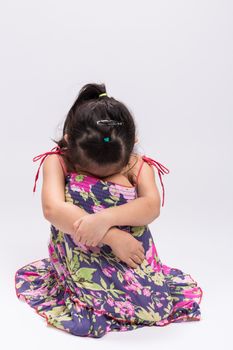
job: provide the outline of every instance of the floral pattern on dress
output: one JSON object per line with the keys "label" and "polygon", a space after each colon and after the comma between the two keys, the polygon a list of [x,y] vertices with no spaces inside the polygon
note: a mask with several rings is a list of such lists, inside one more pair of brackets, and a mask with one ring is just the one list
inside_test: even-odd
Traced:
{"label": "floral pattern on dress", "polygon": [[[47,324],[77,336],[85,336],[99,338],[111,331],[127,331],[146,326],[164,326],[174,322],[192,321],[201,319],[200,303],[202,298],[202,289],[190,275],[177,268],[170,267],[162,263],[158,255],[152,235],[148,225],[140,226],[119,226],[117,227],[130,233],[143,244],[145,251],[145,258],[142,264],[135,269],[130,267],[113,254],[109,245],[101,244],[93,248],[80,243],[76,244],[68,233],[63,232],[51,224],[48,245],[48,257],[30,263],[18,269],[15,274],[15,288],[16,294],[19,299],[28,303],[38,314],[46,319]],[[91,176],[74,173],[68,173],[65,179],[65,195],[66,201],[77,205],[91,214],[106,208],[124,204],[137,198],[136,187],[125,186],[109,181],[104,181]]]}

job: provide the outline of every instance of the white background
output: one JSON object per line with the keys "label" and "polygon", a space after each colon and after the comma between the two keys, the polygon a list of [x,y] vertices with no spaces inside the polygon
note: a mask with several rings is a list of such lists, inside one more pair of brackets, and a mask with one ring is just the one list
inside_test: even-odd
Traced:
{"label": "white background", "polygon": [[[232,137],[233,50],[232,43],[233,26],[232,17],[233,4],[231,0],[159,1],[80,1],[28,0],[14,1],[8,0],[0,4],[1,74],[0,84],[1,92],[0,106],[1,124],[1,258],[1,340],[7,349],[16,346],[21,349],[67,348],[84,349],[90,345],[98,349],[114,349],[123,346],[138,349],[145,348],[171,349],[231,348],[232,313],[233,309],[232,256],[232,201],[233,196]],[[14,288],[14,274],[17,269],[28,263],[48,256],[47,245],[49,234],[49,222],[43,217],[40,200],[42,171],[39,176],[36,195],[32,194],[35,176],[40,161],[33,163],[32,158],[51,149],[55,145],[50,138],[60,138],[61,127],[67,113],[82,86],[90,82],[105,83],[108,94],[124,102],[132,112],[138,127],[140,141],[147,156],[154,158],[169,169],[170,173],[163,176],[165,191],[165,204],[159,217],[150,226],[160,258],[166,264],[190,273],[203,289],[203,297],[201,305],[202,321],[172,324],[165,327],[144,327],[137,330],[125,332],[112,332],[100,339],[76,337],[46,325],[45,320],[26,304],[17,299]],[[162,196],[160,183],[157,175],[157,183]]]}

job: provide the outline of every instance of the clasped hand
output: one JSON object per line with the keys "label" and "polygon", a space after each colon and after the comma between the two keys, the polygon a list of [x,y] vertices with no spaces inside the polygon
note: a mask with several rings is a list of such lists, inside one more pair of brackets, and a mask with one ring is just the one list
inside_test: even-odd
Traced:
{"label": "clasped hand", "polygon": [[75,243],[76,244],[81,243],[88,246],[97,246],[100,241],[101,241],[112,225],[109,217],[104,216],[102,212],[93,213],[85,215],[77,220],[73,224],[74,229],[75,233],[71,235]]}
{"label": "clasped hand", "polygon": [[[96,246],[102,240],[104,236],[114,224],[111,220],[112,216],[105,215],[107,211],[103,210],[97,213],[84,215],[84,216],[74,222],[73,226],[74,228],[74,232],[71,236],[76,244],[81,243],[88,246]],[[124,262],[128,265],[133,268],[137,268],[138,265],[142,263],[145,258],[145,253],[143,243],[137,239],[127,232],[123,230],[116,228],[117,234],[113,234],[114,240],[113,239],[114,245],[111,244],[112,251],[120,260]]]}

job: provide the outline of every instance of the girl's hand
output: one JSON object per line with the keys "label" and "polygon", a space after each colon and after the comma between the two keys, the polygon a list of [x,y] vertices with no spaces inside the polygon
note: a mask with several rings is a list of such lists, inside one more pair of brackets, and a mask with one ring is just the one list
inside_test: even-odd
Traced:
{"label": "girl's hand", "polygon": [[107,216],[103,217],[99,211],[98,213],[94,213],[88,214],[75,221],[73,225],[75,232],[72,236],[73,239],[76,244],[81,243],[85,245],[92,246],[97,246],[98,244],[103,238],[111,226],[111,223]]}
{"label": "girl's hand", "polygon": [[109,244],[112,250],[113,254],[119,258],[119,259],[127,264],[132,268],[136,268],[142,263],[145,258],[144,248],[142,242],[141,242],[134,237],[133,238],[132,234],[118,228],[114,227],[109,231],[113,230],[116,231],[111,233],[111,240]]}

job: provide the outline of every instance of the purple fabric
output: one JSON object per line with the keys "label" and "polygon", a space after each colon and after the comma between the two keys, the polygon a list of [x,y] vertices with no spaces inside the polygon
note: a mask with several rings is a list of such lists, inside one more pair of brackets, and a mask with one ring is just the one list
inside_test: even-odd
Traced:
{"label": "purple fabric", "polygon": [[[131,233],[134,237],[143,243],[146,257],[141,265],[135,269],[131,268],[115,256],[109,245],[100,245],[92,248],[81,244],[76,245],[70,235],[51,225],[51,230],[48,245],[49,257],[32,262],[18,269],[15,274],[15,286],[16,294],[19,299],[27,302],[38,314],[46,319],[47,324],[78,336],[86,336],[99,338],[111,331],[127,331],[146,326],[165,326],[172,322],[195,321],[201,320],[200,304],[203,292],[191,276],[177,268],[169,267],[162,263],[159,257],[148,225],[142,226],[117,226],[121,229]],[[126,203],[137,198],[136,187],[128,187],[108,181],[103,181],[88,175],[70,173],[66,176],[65,190],[66,200],[84,209],[89,213],[94,213],[105,208]]]}

